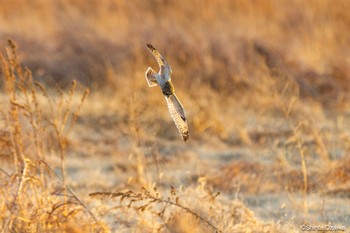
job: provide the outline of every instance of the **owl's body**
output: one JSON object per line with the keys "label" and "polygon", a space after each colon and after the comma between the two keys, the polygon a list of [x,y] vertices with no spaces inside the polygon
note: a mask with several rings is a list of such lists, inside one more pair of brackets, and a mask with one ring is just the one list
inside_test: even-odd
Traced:
{"label": "owl's body", "polygon": [[160,69],[159,73],[155,72],[151,67],[148,68],[145,74],[146,79],[149,87],[153,87],[159,85],[165,97],[171,117],[173,118],[175,124],[178,129],[181,136],[184,141],[187,141],[188,137],[189,137],[187,121],[184,109],[182,105],[175,94],[175,89],[171,81],[171,77],[170,76],[172,71],[170,67],[163,57],[160,54],[151,44],[147,44],[150,51],[156,59],[159,65]]}
{"label": "owl's body", "polygon": [[168,97],[174,94],[175,93],[175,89],[171,81],[170,80],[166,82],[161,86],[161,87],[163,94],[167,97]]}

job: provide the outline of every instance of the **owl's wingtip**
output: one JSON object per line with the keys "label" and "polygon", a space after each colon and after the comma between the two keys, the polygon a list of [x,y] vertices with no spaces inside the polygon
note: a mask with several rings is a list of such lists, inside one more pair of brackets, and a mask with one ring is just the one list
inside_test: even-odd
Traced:
{"label": "owl's wingtip", "polygon": [[147,43],[147,47],[152,51],[156,49],[151,45],[153,44]]}
{"label": "owl's wingtip", "polygon": [[189,135],[188,131],[186,132],[183,134],[182,133],[182,138],[184,142],[187,142],[188,138],[189,140]]}

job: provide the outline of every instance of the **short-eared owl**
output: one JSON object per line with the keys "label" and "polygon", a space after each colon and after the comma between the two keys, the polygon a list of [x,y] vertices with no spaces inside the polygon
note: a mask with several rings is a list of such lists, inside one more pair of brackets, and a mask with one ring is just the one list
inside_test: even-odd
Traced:
{"label": "short-eared owl", "polygon": [[160,68],[159,73],[155,72],[151,67],[148,68],[145,74],[146,79],[149,87],[153,87],[159,85],[165,97],[170,114],[175,123],[175,124],[181,135],[183,140],[187,141],[188,137],[189,137],[187,121],[184,109],[182,105],[175,94],[175,90],[170,77],[172,71],[170,67],[166,61],[162,56],[151,44],[147,44],[148,48],[153,55],[156,59]]}

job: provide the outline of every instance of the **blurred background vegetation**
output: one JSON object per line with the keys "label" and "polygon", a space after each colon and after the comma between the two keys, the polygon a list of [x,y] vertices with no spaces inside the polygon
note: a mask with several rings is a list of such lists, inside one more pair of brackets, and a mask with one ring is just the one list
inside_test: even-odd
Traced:
{"label": "blurred background vegetation", "polygon": [[201,85],[223,96],[245,94],[262,91],[269,92],[268,81],[275,82],[286,77],[295,81],[303,97],[318,101],[331,107],[339,107],[345,101],[349,87],[350,59],[348,50],[350,43],[349,35],[350,17],[347,13],[350,9],[350,4],[345,0],[326,1],[304,1],[298,0],[264,1],[260,0],[252,1],[237,0],[199,1],[143,0],[125,1],[106,0],[100,1],[73,1],[69,0],[55,1],[36,0],[32,1],[10,0],[2,0],[0,10],[0,46],[5,47],[6,39],[11,38],[18,44],[23,62],[32,70],[35,78],[64,85],[75,79],[90,87],[102,88],[107,87],[118,88],[121,79],[129,79],[144,84],[143,75],[145,69],[151,64],[155,65],[153,58],[148,54],[145,44],[149,41],[164,54],[173,68],[174,81],[177,86],[189,88],[194,91]]}
{"label": "blurred background vegetation", "polygon": [[[136,191],[142,187],[175,197],[172,186],[179,190],[186,208],[193,209],[211,221],[221,229],[241,231],[248,228],[255,232],[283,232],[280,227],[291,223],[297,232],[301,223],[309,222],[345,224],[349,222],[349,211],[344,204],[350,189],[350,107],[349,103],[350,77],[350,2],[346,0],[190,0],[74,0],[44,1],[0,0],[0,49],[4,52],[9,38],[15,41],[20,61],[44,87],[31,83],[28,90],[20,86],[27,83],[18,82],[18,102],[11,101],[3,90],[7,64],[11,68],[11,59],[3,60],[0,85],[1,119],[0,140],[1,160],[7,166],[2,172],[4,192],[8,198],[2,204],[4,209],[3,226],[11,225],[7,214],[27,226],[22,219],[32,218],[38,210],[44,209],[39,226],[48,221],[47,208],[60,206],[62,194],[49,185],[43,186],[40,194],[45,200],[41,204],[31,197],[29,188],[22,192],[23,199],[30,203],[21,205],[25,211],[20,219],[10,204],[15,177],[26,177],[19,167],[15,170],[11,163],[17,142],[9,137],[16,132],[19,138],[26,136],[23,145],[27,157],[21,160],[31,159],[39,168],[43,158],[54,168],[59,168],[57,139],[48,128],[65,113],[63,106],[67,105],[67,112],[83,102],[74,92],[84,95],[82,85],[91,89],[80,112],[73,132],[63,127],[58,141],[67,154],[67,169],[61,164],[61,176],[67,170],[67,183],[76,190],[83,201],[94,207],[93,214],[102,219],[109,229],[142,229],[143,224],[155,231],[154,222],[158,222],[159,228],[168,226],[171,232],[180,221],[192,222],[194,216],[183,218],[180,212],[171,212],[169,218],[160,218],[151,211],[128,215],[116,208],[116,216],[128,216],[111,220],[106,204],[96,203],[88,197],[88,193],[103,190],[113,191],[130,190],[119,195],[145,197]],[[182,142],[168,113],[160,90],[148,88],[144,75],[149,66],[157,69],[157,63],[146,47],[146,43],[151,43],[163,54],[173,70],[172,76],[177,95],[185,107],[189,121],[190,139],[186,144]],[[30,108],[22,107],[24,93],[42,93],[32,100],[39,120],[45,122],[38,131],[43,149],[42,158],[35,158],[33,134],[28,126],[38,127],[27,119]],[[57,211],[57,229],[70,217]],[[217,202],[223,218],[212,209],[217,190],[221,193]],[[254,215],[272,222],[272,228],[265,229],[266,224],[255,220]],[[177,232],[192,232],[197,226],[191,223],[187,229]],[[232,200],[242,200],[247,207],[236,203],[232,206]],[[40,105],[50,98],[59,100],[48,103]],[[45,177],[52,172],[41,171],[40,175]],[[57,85],[66,90],[57,92]],[[23,131],[15,130],[21,123]],[[50,96],[41,92],[46,88]],[[80,217],[70,220],[75,224]],[[22,115],[17,119],[17,110]],[[14,114],[17,120],[11,123]],[[67,192],[67,186],[60,184]],[[150,193],[144,193],[146,200]],[[64,117],[66,124],[71,122]]]}

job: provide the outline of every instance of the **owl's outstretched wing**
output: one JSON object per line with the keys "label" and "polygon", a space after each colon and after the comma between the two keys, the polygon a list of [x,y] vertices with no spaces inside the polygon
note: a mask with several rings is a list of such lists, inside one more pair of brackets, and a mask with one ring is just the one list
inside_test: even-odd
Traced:
{"label": "owl's outstretched wing", "polygon": [[172,95],[168,97],[166,97],[165,96],[168,107],[171,116],[181,136],[184,141],[187,141],[189,136],[188,127],[187,121],[184,109],[182,105],[175,94]]}
{"label": "owl's outstretched wing", "polygon": [[166,61],[163,57],[151,44],[147,44],[147,46],[150,51],[156,59],[158,64],[160,68],[160,74],[165,80],[169,80],[170,79],[170,75],[172,71],[170,67]]}

